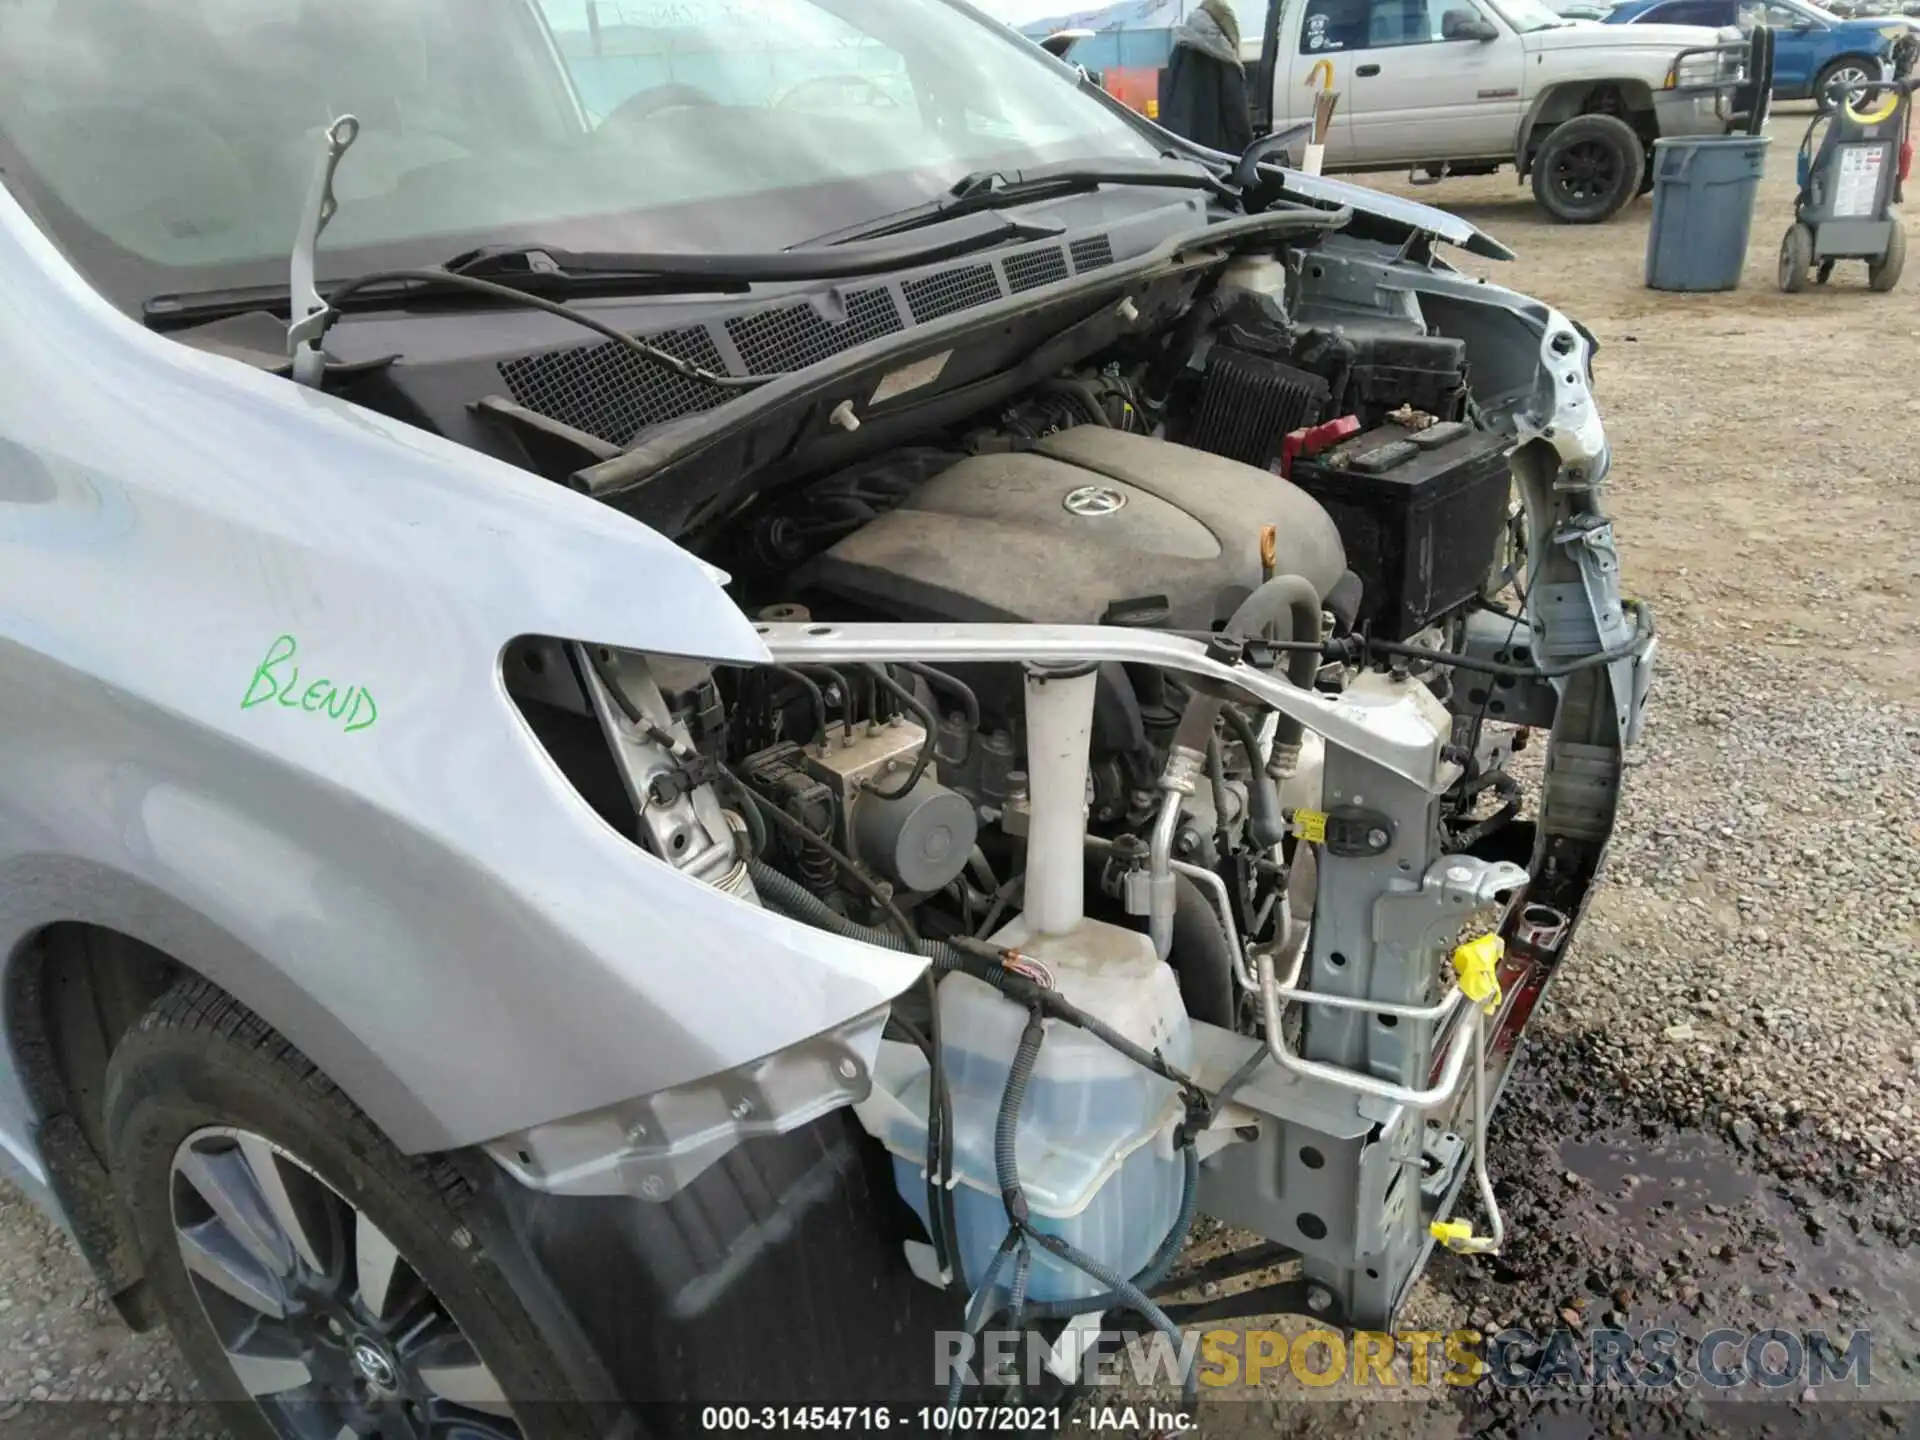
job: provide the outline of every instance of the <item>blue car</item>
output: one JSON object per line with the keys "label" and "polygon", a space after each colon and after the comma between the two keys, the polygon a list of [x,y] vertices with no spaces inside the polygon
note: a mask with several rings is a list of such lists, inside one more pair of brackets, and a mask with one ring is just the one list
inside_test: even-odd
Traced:
{"label": "blue car", "polygon": [[1606,24],[1663,23],[1749,28],[1763,22],[1777,34],[1773,96],[1780,101],[1813,98],[1825,109],[1825,92],[1835,80],[1862,81],[1877,78],[1894,39],[1914,28],[1912,21],[1899,15],[1845,19],[1803,0],[1627,0],[1605,15]]}

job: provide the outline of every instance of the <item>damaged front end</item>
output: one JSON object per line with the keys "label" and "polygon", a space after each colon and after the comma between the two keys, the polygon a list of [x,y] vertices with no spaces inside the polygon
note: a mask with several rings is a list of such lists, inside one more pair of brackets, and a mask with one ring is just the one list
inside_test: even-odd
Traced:
{"label": "damaged front end", "polygon": [[[1066,365],[1029,393],[707,531],[750,598],[765,661],[717,664],[529,636],[507,652],[508,690],[581,794],[662,863],[840,944],[892,950],[927,966],[891,1003],[773,1053],[606,1109],[524,1129],[489,1143],[546,1264],[577,1291],[598,1262],[675,1317],[683,1359],[757,1305],[802,1306],[860,1359],[762,1373],[707,1351],[683,1380],[687,1398],[911,1396],[929,1376],[936,1330],[1032,1327],[1067,1375],[1102,1325],[1177,1325],[1294,1310],[1333,1325],[1389,1328],[1435,1243],[1473,1254],[1498,1250],[1504,1231],[1485,1161],[1486,1128],[1530,1017],[1566,954],[1602,866],[1655,658],[1650,612],[1624,597],[1600,490],[1610,458],[1590,390],[1592,337],[1551,308],[1452,271],[1399,216],[1372,216],[1363,236],[1320,232],[1212,256],[1204,285],[1162,305],[1151,354],[1125,341]],[[1183,1270],[1178,1252],[1197,1212],[1264,1237],[1256,1249]],[[1289,1261],[1288,1278],[1211,1300],[1200,1284]],[[580,481],[591,494],[627,491],[635,462],[623,455]],[[608,1261],[607,1231],[553,1218],[591,1207],[625,1236]],[[1536,780],[1512,762],[1538,749]]]}

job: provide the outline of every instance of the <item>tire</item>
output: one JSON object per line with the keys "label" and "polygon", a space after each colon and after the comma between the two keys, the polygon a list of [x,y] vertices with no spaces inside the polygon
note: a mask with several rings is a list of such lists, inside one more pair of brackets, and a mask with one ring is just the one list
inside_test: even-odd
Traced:
{"label": "tire", "polygon": [[1836,78],[1846,72],[1856,72],[1866,80],[1878,79],[1880,67],[1878,62],[1867,57],[1855,55],[1845,55],[1835,59],[1821,70],[1815,81],[1812,94],[1818,113],[1825,114],[1832,110],[1833,106],[1828,96],[1828,87]]}
{"label": "tire", "polygon": [[184,1356],[234,1432],[263,1440],[337,1436],[370,1416],[384,1416],[390,1436],[462,1433],[476,1440],[541,1440],[593,1433],[559,1362],[474,1233],[482,1229],[476,1199],[454,1166],[401,1154],[310,1061],[224,992],[195,978],[162,995],[116,1050],[109,1065],[105,1103],[108,1159],[151,1287]]}
{"label": "tire", "polygon": [[1779,255],[1778,284],[1781,290],[1788,293],[1798,293],[1805,289],[1814,250],[1814,238],[1810,229],[1804,224],[1794,223],[1783,236]]}
{"label": "tire", "polygon": [[1646,173],[1647,157],[1639,137],[1625,121],[1611,115],[1589,114],[1571,118],[1550,131],[1531,162],[1532,188],[1537,202],[1553,219],[1572,224],[1592,224],[1612,218],[1633,199]]}
{"label": "tire", "polygon": [[1898,283],[1903,269],[1906,247],[1906,234],[1900,217],[1896,212],[1892,218],[1892,224],[1887,247],[1881,258],[1868,264],[1869,288],[1873,291],[1883,293],[1893,290]]}

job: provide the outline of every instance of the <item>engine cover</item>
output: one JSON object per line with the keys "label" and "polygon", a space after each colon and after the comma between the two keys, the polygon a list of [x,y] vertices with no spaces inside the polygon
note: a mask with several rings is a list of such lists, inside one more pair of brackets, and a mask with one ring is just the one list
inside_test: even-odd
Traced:
{"label": "engine cover", "polygon": [[1301,574],[1324,596],[1347,569],[1340,536],[1325,510],[1302,490],[1267,472],[1201,451],[1113,429],[1083,426],[1053,434],[1029,451],[968,457],[919,487],[904,504],[845,537],[799,572],[799,585],[899,620],[1099,623],[1115,605],[1161,596],[1167,603],[1167,627],[1203,629],[1225,620],[1261,580],[1260,530],[1275,526],[1277,572]]}

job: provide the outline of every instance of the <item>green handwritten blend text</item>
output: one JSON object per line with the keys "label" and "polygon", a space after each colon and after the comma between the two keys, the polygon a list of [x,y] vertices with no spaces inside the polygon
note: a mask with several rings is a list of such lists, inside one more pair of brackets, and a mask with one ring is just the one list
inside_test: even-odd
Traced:
{"label": "green handwritten blend text", "polygon": [[312,714],[324,714],[333,722],[342,723],[346,734],[371,728],[378,718],[378,709],[369,691],[361,685],[341,688],[328,678],[316,678],[302,688],[300,667],[293,663],[298,651],[298,641],[290,633],[277,636],[251,678],[240,708],[245,710],[272,700],[282,707]]}

